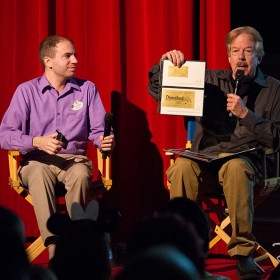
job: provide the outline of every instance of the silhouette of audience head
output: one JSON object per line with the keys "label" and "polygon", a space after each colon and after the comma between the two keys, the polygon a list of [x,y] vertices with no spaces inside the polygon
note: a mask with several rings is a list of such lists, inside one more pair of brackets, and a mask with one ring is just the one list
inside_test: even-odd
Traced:
{"label": "silhouette of audience head", "polygon": [[200,205],[196,202],[186,197],[176,197],[170,201],[165,210],[168,213],[172,213],[177,214],[182,216],[184,220],[193,224],[198,234],[201,238],[203,242],[203,249],[205,253],[205,260],[207,257],[209,249],[210,233],[210,229],[209,220],[205,212]]}
{"label": "silhouette of audience head", "polygon": [[[204,263],[208,255],[209,250],[210,230],[210,226],[208,217],[202,207],[196,202],[186,197],[177,197],[171,200],[170,200],[166,208],[161,213],[167,213],[177,215],[179,215],[186,223],[190,223],[194,226],[197,236],[199,236],[202,241],[202,254],[204,258]],[[214,275],[206,271],[205,270],[202,276],[202,279],[210,279],[229,280],[229,278],[222,276],[218,275]]]}
{"label": "silhouette of audience head", "polygon": [[153,279],[168,280],[172,279],[181,280],[195,280],[200,279],[200,276],[191,260],[187,257],[174,246],[166,245],[159,245],[147,249],[134,256],[128,260],[124,266],[122,271],[115,277],[115,280],[155,280]]}
{"label": "silhouette of audience head", "polygon": [[1,230],[2,232],[7,231],[11,231],[18,235],[18,236],[24,244],[25,240],[25,231],[24,226],[21,220],[17,214],[7,208],[0,206],[0,216]]}
{"label": "silhouette of audience head", "polygon": [[28,280],[30,276],[30,265],[25,249],[24,243],[25,237],[23,224],[17,214],[6,208],[0,206],[0,240],[1,238],[0,247],[1,254],[0,257],[0,276],[1,280]]}
{"label": "silhouette of audience head", "polygon": [[174,246],[178,250],[185,256],[189,258],[195,266],[198,272],[202,275],[204,272],[204,256],[202,246],[202,240],[197,234],[192,224],[184,220],[181,216],[174,214],[158,214],[160,215],[145,219],[138,223],[134,229],[127,243],[127,260],[134,256],[139,254],[155,246],[166,245]]}
{"label": "silhouette of audience head", "polygon": [[30,280],[58,280],[58,279],[54,273],[49,269],[41,266],[39,265],[31,265],[31,273]]}
{"label": "silhouette of audience head", "polygon": [[54,256],[50,261],[49,267],[53,270],[59,280],[94,279],[100,280],[109,279],[111,276],[111,264],[109,258],[109,249],[106,240],[106,231],[112,227],[110,222],[102,220],[103,221],[98,220],[99,212],[99,206],[97,201],[93,200],[89,204],[85,212],[77,202],[72,205],[72,221],[67,215],[55,214],[50,217],[47,225],[50,231],[57,236],[56,246]]}
{"label": "silhouette of audience head", "polygon": [[267,279],[272,280],[280,280],[280,266],[278,263],[278,265],[272,272],[269,278]]}

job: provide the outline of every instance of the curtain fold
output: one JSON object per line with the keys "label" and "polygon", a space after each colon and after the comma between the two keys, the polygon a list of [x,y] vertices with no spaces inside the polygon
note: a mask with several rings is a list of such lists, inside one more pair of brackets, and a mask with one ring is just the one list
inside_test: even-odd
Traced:
{"label": "curtain fold", "polygon": [[[79,63],[76,76],[91,80],[97,85],[106,110],[114,112],[114,126],[116,137],[116,148],[112,157],[114,186],[105,199],[108,204],[119,209],[123,214],[123,223],[115,238],[120,240],[125,238],[134,222],[141,217],[150,214],[164,204],[169,196],[164,186],[166,180],[165,171],[168,165],[168,161],[163,152],[164,148],[185,146],[186,134],[182,117],[161,115],[157,113],[157,102],[150,97],[147,91],[149,68],[159,60],[162,54],[172,49],[180,49],[188,60],[197,59],[194,54],[199,52],[199,59],[206,61],[209,68],[228,68],[224,39],[225,35],[229,30],[230,22],[230,0],[140,0],[136,1],[122,0],[40,0],[12,1],[0,0],[0,29],[2,41],[0,45],[1,67],[0,72],[1,76],[0,89],[1,98],[0,111],[1,120],[8,106],[16,86],[22,82],[42,74],[43,70],[39,62],[37,51],[39,43],[45,36],[57,34],[71,38],[75,46]],[[0,204],[5,205],[19,213],[25,222],[28,235],[36,234],[38,230],[32,209],[8,187],[8,165],[6,152],[0,151],[1,166],[0,181],[1,185]],[[199,12],[195,12],[198,4]],[[90,148],[89,157],[93,153]],[[199,36],[195,33],[199,30]]]}
{"label": "curtain fold", "polygon": [[218,68],[225,69],[229,68],[226,51],[225,38],[230,29],[230,1],[210,0],[200,0],[200,60],[207,60],[207,68],[212,69],[216,69]]}

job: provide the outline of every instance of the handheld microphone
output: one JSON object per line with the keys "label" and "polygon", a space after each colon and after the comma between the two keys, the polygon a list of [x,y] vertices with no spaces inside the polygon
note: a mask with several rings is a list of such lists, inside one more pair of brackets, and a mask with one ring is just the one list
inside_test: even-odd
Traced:
{"label": "handheld microphone", "polygon": [[62,143],[63,141],[63,148],[66,149],[68,144],[68,140],[57,128],[56,132],[58,133],[56,139],[57,140],[61,141]]}
{"label": "handheld microphone", "polygon": [[[234,91],[234,94],[237,94],[238,92],[238,90],[239,84],[242,79],[244,75],[244,70],[242,70],[238,69],[235,74],[236,79],[236,83]],[[232,113],[230,111],[229,116],[232,117]]]}
{"label": "handheld microphone", "polygon": [[242,79],[244,75],[244,70],[242,70],[238,69],[235,74],[236,78],[236,82],[235,89],[234,93],[237,94],[238,90],[239,83]]}
{"label": "handheld microphone", "polygon": [[[109,136],[111,132],[113,116],[113,114],[109,112],[108,111],[105,115],[104,120],[104,137]],[[106,159],[108,155],[109,154],[105,151],[102,151],[102,159]]]}

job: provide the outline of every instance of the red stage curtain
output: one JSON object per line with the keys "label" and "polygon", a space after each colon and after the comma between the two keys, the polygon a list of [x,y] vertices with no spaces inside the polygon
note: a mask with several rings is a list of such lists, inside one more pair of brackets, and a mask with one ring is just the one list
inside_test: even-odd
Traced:
{"label": "red stage curtain", "polygon": [[[123,223],[115,238],[119,240],[124,239],[133,223],[142,216],[147,215],[159,208],[167,201],[168,195],[164,187],[166,178],[164,174],[168,164],[163,152],[163,148],[184,146],[186,134],[182,117],[158,115],[156,102],[147,93],[148,72],[151,66],[159,60],[162,54],[171,49],[179,49],[184,52],[186,59],[197,59],[206,60],[208,68],[217,68],[228,67],[224,39],[230,25],[230,0],[141,0],[137,1],[121,0],[42,0],[11,1],[0,0],[0,27],[2,40],[0,45],[1,65],[1,78],[0,89],[1,93],[0,116],[1,119],[8,106],[13,93],[18,84],[41,74],[42,69],[37,56],[37,49],[40,41],[47,35],[58,34],[73,39],[78,56],[79,64],[77,76],[91,80],[96,83],[107,111],[112,111],[115,117],[114,122],[117,145],[113,157],[113,175],[114,185],[107,198],[109,204],[120,209],[123,214]],[[29,206],[8,187],[8,165],[6,152],[1,151],[0,196],[0,203],[18,212],[25,222],[28,236],[38,232],[32,207]]]}

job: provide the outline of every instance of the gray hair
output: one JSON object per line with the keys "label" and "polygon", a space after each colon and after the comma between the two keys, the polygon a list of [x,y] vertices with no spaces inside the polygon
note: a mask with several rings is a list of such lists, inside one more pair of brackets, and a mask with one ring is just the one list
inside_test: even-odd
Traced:
{"label": "gray hair", "polygon": [[248,34],[252,35],[255,43],[255,48],[254,50],[259,58],[261,59],[264,56],[265,52],[264,53],[263,39],[259,32],[254,28],[249,26],[242,26],[244,27],[239,27],[232,30],[228,33],[225,40],[226,44],[227,52],[228,56],[230,56],[231,46],[232,41],[242,34]]}

